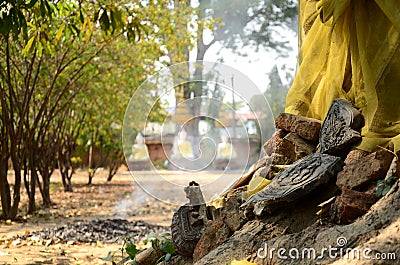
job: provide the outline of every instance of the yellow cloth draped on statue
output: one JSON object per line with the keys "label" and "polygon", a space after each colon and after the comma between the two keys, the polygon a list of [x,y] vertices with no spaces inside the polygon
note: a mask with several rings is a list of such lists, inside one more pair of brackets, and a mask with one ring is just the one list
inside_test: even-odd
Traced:
{"label": "yellow cloth draped on statue", "polygon": [[184,157],[185,158],[194,158],[193,152],[191,144],[188,140],[178,141],[178,149],[179,151],[177,155],[178,158]]}
{"label": "yellow cloth draped on statue", "polygon": [[148,150],[146,145],[144,144],[135,144],[132,148],[133,160],[144,160],[148,159]]}
{"label": "yellow cloth draped on statue", "polygon": [[237,154],[233,147],[234,146],[230,143],[226,143],[224,142],[219,144],[218,143],[217,154],[217,159],[226,159],[235,158]]}
{"label": "yellow cloth draped on statue", "polygon": [[394,144],[395,152],[400,150],[400,26],[400,2],[396,0],[300,0],[299,7],[299,33],[301,47],[298,60],[299,64],[294,82],[288,93],[285,112],[323,120],[334,98],[345,98],[349,100],[360,109],[365,119],[365,125],[362,131],[362,141],[358,148],[368,151],[375,151],[378,145],[385,147],[390,141]]}

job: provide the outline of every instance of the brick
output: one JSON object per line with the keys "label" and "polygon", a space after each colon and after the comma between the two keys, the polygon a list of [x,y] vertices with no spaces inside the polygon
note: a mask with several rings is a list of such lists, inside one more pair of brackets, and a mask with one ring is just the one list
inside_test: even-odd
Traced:
{"label": "brick", "polygon": [[314,119],[300,116],[287,113],[281,113],[275,120],[275,127],[286,131],[295,133],[304,139],[312,142],[313,143],[318,143],[319,134],[321,127],[321,121]]}

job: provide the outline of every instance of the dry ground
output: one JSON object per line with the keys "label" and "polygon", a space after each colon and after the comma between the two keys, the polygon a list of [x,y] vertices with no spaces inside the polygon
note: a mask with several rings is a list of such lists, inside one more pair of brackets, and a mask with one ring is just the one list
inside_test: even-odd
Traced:
{"label": "dry ground", "polygon": [[[56,244],[44,241],[20,240],[11,240],[15,235],[22,235],[45,228],[85,220],[119,218],[130,220],[142,220],[152,224],[169,226],[173,213],[179,207],[176,205],[164,203],[146,194],[135,183],[130,173],[122,170],[114,177],[112,181],[107,183],[107,171],[96,172],[92,186],[87,186],[87,173],[82,171],[73,176],[74,193],[64,193],[59,173],[55,172],[51,179],[51,198],[54,205],[51,209],[40,209],[40,192],[36,192],[39,209],[34,215],[26,215],[27,203],[25,192],[22,188],[22,198],[20,216],[26,221],[14,222],[9,226],[4,221],[0,223],[0,264],[108,264],[100,258],[105,258],[110,251],[115,251],[121,246],[116,244],[106,244],[99,242],[90,244],[86,243],[72,242],[60,244]],[[180,198],[185,201],[185,195],[181,186],[193,179],[202,184],[211,183],[205,192],[206,197],[221,191],[234,178],[238,177],[242,172],[231,172],[221,177],[221,172],[204,172],[192,173],[172,172],[164,171],[166,181],[178,184],[179,191],[172,191],[170,185],[158,185],[158,179],[154,172],[137,172],[152,188],[153,193],[161,196],[166,195],[173,199]]]}

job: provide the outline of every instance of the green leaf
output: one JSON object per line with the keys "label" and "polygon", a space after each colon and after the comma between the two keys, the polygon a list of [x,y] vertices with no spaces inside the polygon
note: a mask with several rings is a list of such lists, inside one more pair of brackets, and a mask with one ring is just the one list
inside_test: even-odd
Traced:
{"label": "green leaf", "polygon": [[75,24],[72,24],[71,27],[75,32],[75,35],[79,35],[80,33],[80,31]]}
{"label": "green leaf", "polygon": [[26,7],[31,8],[36,4],[38,0],[31,0],[28,5],[28,6]]}
{"label": "green leaf", "polygon": [[114,13],[111,9],[110,13],[110,17],[112,29],[113,33],[114,31],[117,27],[116,21],[114,15]]}
{"label": "green leaf", "polygon": [[147,239],[156,239],[157,238],[157,234],[153,232],[152,232],[147,235]]}
{"label": "green leaf", "polygon": [[176,250],[171,240],[165,240],[160,246],[160,250],[167,253],[172,254],[174,254]]}
{"label": "green leaf", "polygon": [[12,8],[9,12],[12,17],[11,28],[12,30],[14,35],[18,35],[20,32],[20,24],[18,14],[18,10],[16,8]]}
{"label": "green leaf", "polygon": [[26,56],[28,52],[32,46],[36,36],[35,35],[31,37],[24,48],[23,48],[21,52],[23,56]]}
{"label": "green leaf", "polygon": [[84,24],[84,17],[81,10],[79,11],[80,15],[79,17],[82,24],[83,22]]}
{"label": "green leaf", "polygon": [[45,1],[45,5],[47,9],[48,16],[50,19],[51,21],[52,17],[52,13],[53,11],[49,3],[49,1],[45,0],[44,3]]}
{"label": "green leaf", "polygon": [[110,26],[109,17],[108,19],[107,11],[105,10],[103,10],[103,12],[99,20],[100,22],[101,27],[103,31],[107,32]]}
{"label": "green leaf", "polygon": [[376,197],[379,198],[382,196],[382,191],[383,193],[384,186],[383,184],[379,184],[376,189]]}
{"label": "green leaf", "polygon": [[128,254],[131,259],[134,259],[136,255],[138,252],[137,247],[136,249],[136,245],[133,244],[133,243],[129,241],[130,242],[127,242],[125,249],[126,253]]}
{"label": "green leaf", "polygon": [[152,242],[152,248],[156,250],[157,249],[158,249],[160,244],[159,243],[159,239],[155,238],[157,239],[153,239]]}
{"label": "green leaf", "polygon": [[19,11],[18,9],[18,16],[19,24],[23,31],[23,36],[26,43],[28,41],[27,34],[27,25],[25,17],[20,9]]}
{"label": "green leaf", "polygon": [[58,29],[55,37],[56,41],[59,41],[62,35],[63,31],[65,27],[65,26],[66,25],[62,24],[59,29]]}
{"label": "green leaf", "polygon": [[395,182],[395,177],[393,176],[391,176],[385,180],[386,184],[390,185],[390,186],[394,184]]}
{"label": "green leaf", "polygon": [[122,12],[119,10],[118,10],[114,12],[114,16],[120,27],[123,28],[124,24],[123,20],[122,19]]}
{"label": "green leaf", "polygon": [[46,11],[44,2],[46,1],[41,0],[40,3],[40,13],[42,17],[45,17],[46,15]]}
{"label": "green leaf", "polygon": [[386,185],[383,190],[382,192],[382,196],[384,196],[390,191],[391,187],[390,185]]}
{"label": "green leaf", "polygon": [[3,14],[3,19],[0,20],[0,33],[4,34],[8,34],[10,30],[12,27],[12,21],[11,14],[7,15]]}
{"label": "green leaf", "polygon": [[93,18],[93,22],[97,22],[98,18],[99,18],[99,14],[101,10],[100,8],[97,12],[96,11]]}

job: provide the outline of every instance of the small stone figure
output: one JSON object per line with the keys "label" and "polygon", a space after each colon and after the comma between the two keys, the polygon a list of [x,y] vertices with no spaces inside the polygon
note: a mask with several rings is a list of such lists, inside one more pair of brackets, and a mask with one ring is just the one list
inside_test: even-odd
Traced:
{"label": "small stone figure", "polygon": [[172,158],[178,159],[183,158],[189,159],[193,159],[194,157],[192,146],[188,139],[188,136],[185,130],[183,130],[179,133],[178,138],[178,139],[174,144]]}
{"label": "small stone figure", "polygon": [[141,133],[139,133],[136,138],[135,143],[132,147],[132,153],[129,158],[129,161],[142,161],[147,160],[149,159],[148,154],[148,150],[146,145],[144,142],[144,138]]}
{"label": "small stone figure", "polygon": [[233,159],[236,158],[237,154],[232,144],[229,140],[229,138],[225,135],[224,134],[221,138],[222,142],[218,144],[217,151],[217,157],[216,155],[215,165],[217,169],[225,169],[228,165],[233,163]]}
{"label": "small stone figure", "polygon": [[173,216],[171,227],[172,240],[177,250],[181,255],[188,256],[192,256],[197,243],[200,239],[204,232],[205,223],[207,219],[205,202],[199,184],[193,181],[191,181],[188,186],[184,188],[186,195],[190,202],[182,206],[181,206]]}

